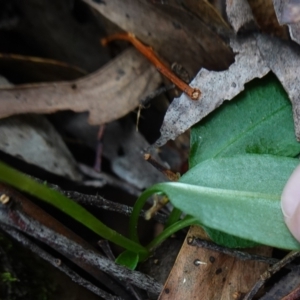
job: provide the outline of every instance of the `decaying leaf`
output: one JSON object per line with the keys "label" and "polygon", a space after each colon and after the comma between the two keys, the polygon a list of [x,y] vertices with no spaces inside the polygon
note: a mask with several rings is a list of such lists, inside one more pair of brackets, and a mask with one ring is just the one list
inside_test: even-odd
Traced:
{"label": "decaying leaf", "polygon": [[0,120],[0,150],[4,151],[4,152],[22,159],[29,163],[36,165],[52,173],[69,178],[73,180],[80,180],[81,176],[79,172],[76,168],[76,163],[70,152],[67,148],[62,139],[51,124],[45,117],[36,115],[27,115],[25,116],[14,116]]}
{"label": "decaying leaf", "polygon": [[231,44],[233,51],[238,53],[235,58],[235,63],[232,64],[227,71],[217,72],[201,69],[190,85],[199,87],[202,93],[201,98],[197,101],[193,101],[184,94],[180,97],[174,99],[167,112],[161,130],[161,136],[156,143],[157,146],[161,146],[166,143],[169,139],[174,139],[179,135],[203,118],[209,113],[222,104],[224,100],[230,100],[238,94],[244,89],[244,84],[256,77],[262,77],[268,73],[269,69],[264,62],[257,47],[256,40],[254,36],[243,39],[232,39]]}
{"label": "decaying leaf", "polygon": [[[267,269],[268,265],[264,263],[255,261],[243,261],[229,255],[208,249],[190,245],[188,242],[192,237],[203,237],[203,233],[200,228],[196,226],[192,226],[189,231],[168,278],[160,295],[159,300],[176,299],[219,299],[224,300],[241,299],[241,296],[248,292],[259,277],[261,273]],[[273,250],[269,247],[257,247],[249,251],[252,253],[269,256]]]}
{"label": "decaying leaf", "polygon": [[129,112],[137,106],[141,98],[154,90],[161,81],[161,77],[152,65],[134,49],[129,49],[120,55],[111,62],[93,74],[71,82],[67,82],[18,86],[18,87],[0,90],[0,106],[1,104],[0,118],[6,117],[17,114],[32,113],[52,113],[61,110],[72,110],[76,112],[89,111],[89,122],[92,124],[102,124],[119,118]]}
{"label": "decaying leaf", "polygon": [[[177,62],[184,66],[191,76],[195,75],[199,68],[203,66],[209,69],[226,69],[233,60],[233,54],[229,48],[213,29],[208,26],[200,19],[195,15],[186,10],[181,6],[169,5],[169,3],[162,5],[158,3],[153,4],[149,1],[137,0],[139,1],[123,0],[124,1],[114,0],[106,1],[105,3],[91,0],[83,0],[93,7],[104,16],[119,26],[124,30],[133,34],[144,43],[149,45],[166,60],[170,63]],[[214,22],[225,31],[230,32],[229,28],[224,21]],[[202,6],[212,10],[207,1],[200,1]],[[213,17],[218,18],[216,12]]]}
{"label": "decaying leaf", "polygon": [[[161,136],[156,143],[156,146],[160,147],[170,139],[174,139],[193,125],[199,121],[220,105],[226,100],[230,100],[244,89],[244,84],[257,77],[261,78],[271,70],[273,71],[281,82],[288,94],[293,106],[296,137],[300,141],[300,112],[298,96],[300,94],[299,87],[299,81],[297,77],[297,70],[300,65],[300,56],[299,45],[273,37],[257,33],[257,34],[246,37],[237,37],[231,39],[231,46],[236,55],[234,63],[230,66],[228,70],[220,72],[209,71],[202,68],[191,83],[192,86],[201,90],[202,94],[198,101],[192,101],[184,94],[179,97],[174,99],[167,112],[161,130]],[[237,22],[236,15],[230,21],[236,22],[236,31],[245,24],[243,15],[239,15]],[[240,6],[242,2],[236,5]]]}
{"label": "decaying leaf", "polygon": [[274,9],[273,0],[248,0],[253,14],[261,32],[264,33],[277,36],[285,39],[289,38],[288,30],[287,26],[285,26],[279,23]]}
{"label": "decaying leaf", "polygon": [[[22,159],[27,162],[40,167],[52,173],[69,178],[73,180],[81,180],[81,175],[77,169],[75,160],[60,136],[56,131],[53,126],[44,116],[32,115],[26,115],[22,116],[14,116],[0,120],[0,150],[4,152]],[[0,76],[0,86],[12,86],[4,77]]]}

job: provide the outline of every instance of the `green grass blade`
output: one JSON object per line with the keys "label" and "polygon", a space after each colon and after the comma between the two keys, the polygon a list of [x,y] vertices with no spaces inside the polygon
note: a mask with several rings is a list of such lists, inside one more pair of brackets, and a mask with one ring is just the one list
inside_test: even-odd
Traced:
{"label": "green grass blade", "polygon": [[24,174],[1,162],[0,163],[0,181],[8,184],[22,191],[32,195],[52,205],[73,218],[100,236],[128,250],[139,253],[147,254],[147,250],[139,244],[134,242],[118,233],[105,225],[80,205],[56,191],[51,189],[45,185],[38,183]]}

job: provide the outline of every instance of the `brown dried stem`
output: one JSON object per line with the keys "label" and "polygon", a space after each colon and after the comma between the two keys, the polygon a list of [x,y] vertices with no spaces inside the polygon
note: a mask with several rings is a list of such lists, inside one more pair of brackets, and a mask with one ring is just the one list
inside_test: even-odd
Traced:
{"label": "brown dried stem", "polygon": [[144,155],[144,159],[148,162],[159,171],[165,175],[170,181],[178,181],[179,177],[180,179],[180,175],[179,173],[175,173],[165,167],[156,161],[149,153],[145,153]]}
{"label": "brown dried stem", "polygon": [[198,100],[201,94],[200,90],[192,87],[187,84],[173,73],[170,68],[165,65],[165,64],[161,62],[155,53],[152,48],[145,45],[141,42],[131,33],[118,33],[120,34],[115,34],[105,38],[101,39],[102,45],[106,45],[110,42],[116,40],[124,40],[132,43],[135,48],[139,51],[152,63],[153,63],[157,70],[170,80],[173,83],[182,91],[188,95],[192,100]]}

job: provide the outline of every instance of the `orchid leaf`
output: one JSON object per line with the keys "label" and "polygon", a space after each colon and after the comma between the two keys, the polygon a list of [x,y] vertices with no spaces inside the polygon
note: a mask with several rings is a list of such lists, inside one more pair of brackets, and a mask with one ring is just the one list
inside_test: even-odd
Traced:
{"label": "orchid leaf", "polygon": [[183,212],[196,218],[199,224],[236,237],[263,244],[285,249],[300,249],[300,245],[290,233],[284,222],[280,206],[280,194],[291,173],[299,163],[298,159],[269,155],[246,154],[225,158],[218,158],[207,160],[191,169],[177,183],[163,183],[155,185],[149,189],[145,193],[161,192],[167,195],[176,208],[180,208]]}

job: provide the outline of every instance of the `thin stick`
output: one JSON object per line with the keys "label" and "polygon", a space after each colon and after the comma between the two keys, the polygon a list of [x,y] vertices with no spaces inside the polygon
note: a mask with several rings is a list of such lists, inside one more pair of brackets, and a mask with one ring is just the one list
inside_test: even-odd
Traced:
{"label": "thin stick", "polygon": [[57,268],[64,273],[69,277],[76,283],[84,287],[92,292],[98,296],[103,298],[107,300],[120,300],[121,298],[112,295],[104,291],[83,278],[73,271],[68,267],[60,262],[61,263],[57,263],[58,259],[55,258],[51,255],[39,247],[31,241],[24,235],[11,227],[0,224],[1,229],[11,236],[11,237],[19,242],[24,246],[29,249],[43,259],[48,262],[53,266]]}
{"label": "thin stick", "polygon": [[134,47],[138,50],[152,63],[153,63],[157,70],[170,80],[173,83],[182,91],[188,95],[192,100],[198,100],[201,94],[200,90],[192,87],[187,84],[179,78],[163,63],[159,59],[156,55],[151,47],[146,46],[141,42],[131,33],[118,33],[120,34],[115,34],[105,38],[101,40],[102,45],[106,45],[110,42],[116,40],[124,40],[132,43]]}
{"label": "thin stick", "polygon": [[261,262],[272,265],[279,262],[279,260],[275,258],[272,258],[248,253],[228,248],[220,246],[212,242],[205,240],[193,237],[188,237],[187,241],[189,245],[194,246],[200,247],[223,253],[237,258],[241,260],[253,260]]}
{"label": "thin stick", "polygon": [[146,108],[149,104],[151,101],[151,100],[160,95],[170,90],[175,88],[175,85],[173,84],[171,85],[161,87],[149,94],[145,97],[140,100],[140,107],[142,108]]}
{"label": "thin stick", "polygon": [[178,181],[178,180],[180,177],[181,176],[177,173],[175,173],[170,170],[166,168],[160,164],[154,159],[152,157],[149,153],[145,153],[144,155],[144,159],[157,169],[157,170],[161,172],[171,181]]}
{"label": "thin stick", "polygon": [[122,266],[118,265],[91,249],[86,248],[73,240],[69,239],[65,236],[56,232],[24,214],[20,211],[16,211],[13,209],[13,205],[4,205],[0,204],[0,221],[1,225],[12,227],[21,231],[46,244],[81,267],[85,266],[89,266],[89,273],[93,276],[92,269],[99,271],[101,270],[111,276],[114,276],[120,280],[129,280],[131,284],[152,293],[158,296],[163,286],[153,278],[138,271],[133,271]]}
{"label": "thin stick", "polygon": [[103,145],[103,137],[105,128],[105,124],[103,124],[99,126],[99,128],[97,136],[96,156],[95,160],[95,164],[94,168],[97,172],[101,172],[102,164]]}
{"label": "thin stick", "polygon": [[281,260],[275,264],[262,274],[259,279],[252,288],[245,296],[242,300],[251,300],[256,295],[259,290],[270,277],[281,269],[286,265],[296,258],[300,256],[300,252],[296,251],[292,251]]}
{"label": "thin stick", "polygon": [[[106,240],[99,240],[97,243],[105,254],[110,260],[115,261],[115,257],[111,249],[109,242]],[[126,287],[129,291],[130,290],[137,300],[141,300],[144,298],[141,298],[140,293],[140,292],[137,287],[135,287],[127,280],[126,282],[125,280]]]}
{"label": "thin stick", "polygon": [[115,257],[111,249],[108,241],[106,240],[99,240],[97,243],[102,250],[109,259],[113,261],[115,260]]}
{"label": "thin stick", "polygon": [[[101,187],[106,184],[113,186],[125,191],[134,196],[139,196],[141,192],[140,190],[133,186],[108,174],[106,174],[103,172],[100,173],[95,171],[94,169],[86,165],[80,163],[79,162],[78,167],[82,173],[92,178],[99,179],[96,181],[86,181],[82,183],[88,186],[100,186]],[[99,185],[95,185],[98,181]]]}
{"label": "thin stick", "polygon": [[[131,216],[133,209],[132,207],[127,205],[114,202],[106,199],[101,196],[97,195],[89,195],[81,193],[74,191],[65,191],[58,186],[53,184],[47,183],[49,187],[63,194],[72,200],[78,203],[94,207],[101,209],[115,212],[120,213],[126,216]],[[163,224],[167,221],[167,215],[160,213],[156,213],[156,215],[152,218],[156,221]],[[146,218],[145,217],[146,210],[142,210],[140,213],[140,217]],[[32,178],[38,182],[43,183],[45,182],[32,176]]]}

